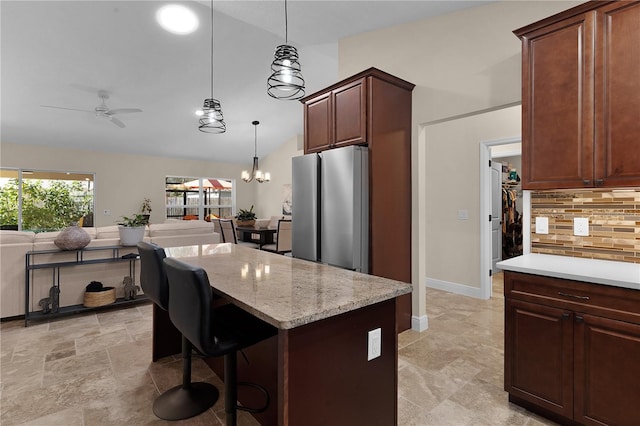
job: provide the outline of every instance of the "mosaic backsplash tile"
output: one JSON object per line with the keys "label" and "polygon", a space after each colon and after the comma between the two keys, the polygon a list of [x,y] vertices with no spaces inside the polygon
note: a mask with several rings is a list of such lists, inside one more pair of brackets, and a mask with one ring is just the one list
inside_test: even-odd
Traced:
{"label": "mosaic backsplash tile", "polygon": [[[613,190],[597,190],[531,191],[531,231],[532,252],[569,256],[640,263],[640,188]],[[573,220],[576,216],[589,218],[589,237],[573,236]],[[539,216],[549,217],[549,235],[535,234],[535,219]]]}

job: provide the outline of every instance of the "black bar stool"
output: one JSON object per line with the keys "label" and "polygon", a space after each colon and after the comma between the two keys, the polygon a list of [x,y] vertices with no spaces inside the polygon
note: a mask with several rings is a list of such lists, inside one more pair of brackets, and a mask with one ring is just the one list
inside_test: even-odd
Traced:
{"label": "black bar stool", "polygon": [[[162,420],[183,420],[200,414],[213,406],[218,399],[219,395],[218,389],[211,384],[203,382],[191,383],[191,345],[185,345],[185,339],[183,335],[182,339],[183,383],[166,391],[155,400],[153,406],[153,413]],[[154,244],[141,242],[137,245],[141,263],[141,270],[140,283],[145,294],[157,305],[166,312],[169,308],[169,286],[163,262],[166,256],[164,249]]]}
{"label": "black bar stool", "polygon": [[[265,388],[256,384],[237,382],[237,351],[257,343],[276,334],[275,328],[234,305],[229,304],[213,309],[212,304],[213,294],[207,274],[202,268],[192,266],[172,258],[165,258],[164,263],[170,289],[169,314],[172,322],[181,333],[190,352],[192,346],[206,356],[224,356],[225,413],[227,426],[236,426],[237,409],[258,413],[267,409],[269,402],[269,396]],[[260,390],[265,394],[266,404],[259,408],[242,407],[237,404],[237,385],[248,385]]]}

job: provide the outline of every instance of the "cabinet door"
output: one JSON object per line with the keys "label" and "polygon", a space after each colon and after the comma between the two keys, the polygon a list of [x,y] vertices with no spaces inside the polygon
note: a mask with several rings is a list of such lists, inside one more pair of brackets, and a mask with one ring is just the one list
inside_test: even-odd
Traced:
{"label": "cabinet door", "polygon": [[610,187],[621,186],[640,186],[640,110],[640,3],[617,2],[597,10],[598,32],[601,36],[596,54],[596,77],[595,81],[597,130],[596,137],[596,184]]}
{"label": "cabinet door", "polygon": [[522,144],[523,158],[523,189],[535,189],[578,188],[593,185],[593,150],[594,138],[593,131],[594,109],[593,100],[594,11],[545,27],[523,36],[522,92],[523,124]]}
{"label": "cabinet door", "polygon": [[309,153],[318,152],[328,148],[333,144],[333,130],[331,93],[329,92],[309,100],[305,103],[304,112],[305,127],[304,132],[305,154]]}
{"label": "cabinet door", "polygon": [[640,325],[589,315],[576,314],[575,331],[575,421],[587,425],[640,425]]}
{"label": "cabinet door", "polygon": [[334,107],[335,133],[335,147],[358,144],[364,144],[367,142],[366,131],[366,98],[367,100],[366,80],[363,78],[336,89],[332,92]]}
{"label": "cabinet door", "polygon": [[509,394],[567,418],[573,418],[573,332],[572,313],[564,310],[516,300],[507,299],[505,311],[505,389]]}

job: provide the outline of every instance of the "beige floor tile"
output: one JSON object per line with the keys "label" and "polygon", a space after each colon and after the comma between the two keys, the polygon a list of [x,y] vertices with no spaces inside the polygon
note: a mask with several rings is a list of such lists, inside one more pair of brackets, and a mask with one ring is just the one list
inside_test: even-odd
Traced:
{"label": "beige floor tile", "polygon": [[[24,425],[34,426],[169,425],[224,425],[223,395],[213,407],[197,417],[179,422],[168,422],[158,419],[152,412],[153,402],[160,393],[182,383],[182,360],[180,354],[151,363],[151,328],[152,304],[146,304],[122,309],[80,315],[49,322],[33,322],[25,329],[22,321],[0,322],[0,361],[1,381],[0,422],[1,426]],[[497,425],[548,426],[554,423],[509,403],[503,388],[504,301],[502,294],[502,274],[495,274],[493,299],[480,300],[431,289],[426,292],[429,329],[421,333],[410,330],[399,335],[398,384],[398,426],[470,426]],[[193,381],[207,381],[222,390],[223,384],[200,358],[193,359]],[[249,415],[241,411],[238,424],[252,426],[259,424]]]}

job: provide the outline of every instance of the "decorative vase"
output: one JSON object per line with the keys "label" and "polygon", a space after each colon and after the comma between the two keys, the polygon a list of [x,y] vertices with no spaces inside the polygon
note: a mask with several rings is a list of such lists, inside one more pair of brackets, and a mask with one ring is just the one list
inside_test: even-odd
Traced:
{"label": "decorative vase", "polygon": [[145,230],[145,226],[144,225],[140,226],[132,227],[119,226],[120,245],[125,246],[135,246],[139,242],[143,241]]}
{"label": "decorative vase", "polygon": [[250,227],[255,225],[255,220],[236,220],[236,222],[237,226],[244,227]]}
{"label": "decorative vase", "polygon": [[88,245],[91,240],[90,235],[82,228],[76,225],[72,225],[62,230],[54,240],[55,245],[62,250],[76,250],[81,249]]}

